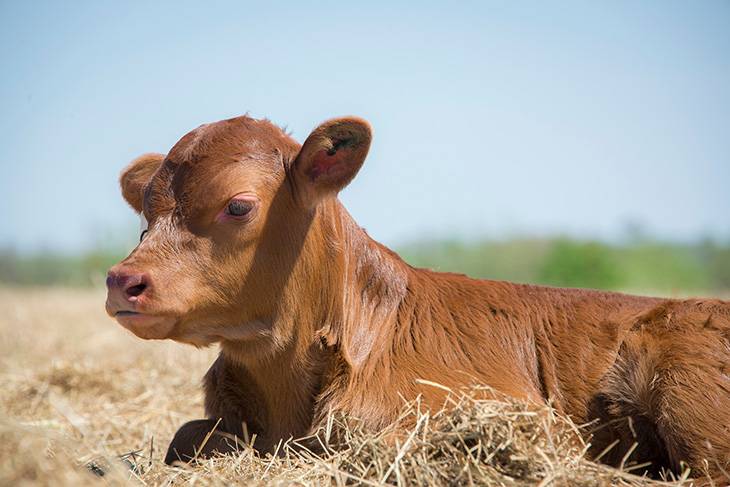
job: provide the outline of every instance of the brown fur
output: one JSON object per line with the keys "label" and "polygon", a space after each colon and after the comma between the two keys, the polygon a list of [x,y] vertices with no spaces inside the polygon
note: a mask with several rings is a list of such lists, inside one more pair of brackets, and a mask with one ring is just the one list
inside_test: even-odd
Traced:
{"label": "brown fur", "polygon": [[[183,426],[172,443],[166,461],[189,460],[219,417],[218,431],[236,436],[257,434],[256,448],[269,452],[279,440],[310,434],[330,411],[342,411],[363,419],[374,429],[393,421],[403,401],[421,394],[428,405],[440,408],[446,392],[415,379],[424,379],[455,389],[477,382],[488,384],[500,393],[538,403],[547,401],[579,423],[597,419],[593,450],[596,455],[615,440],[620,442],[603,460],[617,465],[635,440],[639,443],[630,461],[652,461],[651,471],[664,467],[676,470],[685,461],[697,471],[707,459],[710,474],[721,479],[730,462],[730,303],[714,300],[665,300],[586,290],[552,288],[488,281],[412,268],[360,229],[334,196],[355,176],[366,156],[371,134],[366,122],[353,118],[332,120],[317,128],[302,147],[269,122],[242,117],[200,127],[182,138],[166,156],[158,156],[154,174],[149,171],[150,155],[135,161],[121,177],[126,200],[150,221],[149,234],[127,259],[111,270],[109,313],[116,314],[122,290],[113,288],[122,276],[144,273],[147,287],[130,307],[153,318],[146,324],[119,320],[143,338],[168,338],[200,346],[220,343],[221,354],[204,379],[208,420]],[[256,195],[258,204],[248,221],[220,221],[216,215],[239,193]],[[215,435],[201,455],[233,449],[230,437]]]}

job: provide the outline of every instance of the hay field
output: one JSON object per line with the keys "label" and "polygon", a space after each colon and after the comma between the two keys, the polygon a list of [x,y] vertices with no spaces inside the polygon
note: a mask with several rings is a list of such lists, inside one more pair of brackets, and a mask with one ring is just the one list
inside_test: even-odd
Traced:
{"label": "hay field", "polygon": [[[0,459],[0,485],[183,485],[280,484],[331,485],[354,484],[377,485],[660,485],[635,476],[586,461],[581,457],[585,447],[574,426],[547,410],[535,410],[521,404],[476,400],[467,395],[455,399],[455,408],[450,413],[426,414],[415,405],[404,406],[404,415],[413,415],[417,427],[395,443],[382,440],[387,432],[371,433],[360,431],[355,421],[349,421],[343,435],[350,448],[321,459],[299,449],[274,458],[261,458],[245,447],[239,456],[213,459],[191,468],[166,467],[162,461],[169,439],[184,421],[203,417],[200,379],[216,355],[216,349],[201,350],[166,342],[143,342],[125,331],[103,313],[104,291],[96,290],[0,288]],[[91,474],[90,464],[105,472],[104,476]],[[685,480],[670,485],[690,485]]]}

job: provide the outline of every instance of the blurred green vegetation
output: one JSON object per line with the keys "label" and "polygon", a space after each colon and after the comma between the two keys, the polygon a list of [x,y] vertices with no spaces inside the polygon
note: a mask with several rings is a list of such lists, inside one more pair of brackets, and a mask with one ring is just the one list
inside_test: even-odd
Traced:
{"label": "blurred green vegetation", "polygon": [[[562,237],[547,238],[517,238],[471,242],[449,241],[425,241],[404,245],[397,249],[404,259],[414,266],[466,274],[475,277],[560,286],[668,294],[717,293],[726,294],[730,289],[730,243],[707,240],[691,243],[672,243],[644,238],[622,243],[611,243]],[[101,248],[78,254],[66,254],[48,251],[31,254],[21,254],[9,249],[0,250],[0,283],[12,285],[49,285],[82,286],[103,285],[106,270],[122,258],[126,253],[118,249]]]}
{"label": "blurred green vegetation", "polygon": [[675,243],[644,239],[623,243],[612,243],[556,237],[538,239],[520,238],[498,241],[484,241],[469,243],[448,241],[416,243],[399,248],[401,255],[412,265],[436,270],[462,273],[475,277],[559,286],[667,294],[726,293],[730,288],[730,242],[719,243],[711,240],[689,243]]}
{"label": "blurred green vegetation", "polygon": [[100,285],[104,283],[107,270],[121,259],[125,255],[123,251],[117,251],[109,249],[97,249],[82,253],[71,254],[47,251],[30,254],[20,254],[11,249],[0,249],[0,283],[13,285],[42,286],[85,286]]}

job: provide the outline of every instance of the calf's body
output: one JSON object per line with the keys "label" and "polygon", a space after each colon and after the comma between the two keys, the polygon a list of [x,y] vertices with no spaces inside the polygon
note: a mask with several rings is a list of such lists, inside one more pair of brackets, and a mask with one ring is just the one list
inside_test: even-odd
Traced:
{"label": "calf's body", "polygon": [[[221,354],[204,378],[206,419],[189,423],[180,428],[169,448],[166,462],[235,449],[233,438],[256,434],[256,448],[269,452],[280,440],[304,436],[316,429],[331,411],[344,411],[376,429],[394,420],[404,400],[421,395],[428,406],[439,408],[445,397],[445,390],[428,383],[437,383],[454,390],[478,382],[506,395],[538,403],[549,402],[579,423],[596,419],[599,425],[593,440],[595,454],[618,442],[603,460],[617,465],[635,441],[639,443],[630,460],[653,462],[649,470],[679,469],[681,461],[720,479],[730,460],[730,304],[716,300],[667,300],[585,290],[561,289],[473,279],[411,267],[360,229],[336,198],[337,191],[352,179],[364,160],[370,140],[370,128],[360,119],[339,119],[322,124],[301,147],[270,123],[242,117],[200,127],[183,138],[167,155],[147,155],[134,162],[121,177],[126,199],[151,222],[147,237],[127,259],[110,271],[108,309],[122,324],[144,338],[168,338],[201,346],[220,342]],[[197,451],[214,426],[216,432]],[[169,270],[173,259],[182,271]]]}

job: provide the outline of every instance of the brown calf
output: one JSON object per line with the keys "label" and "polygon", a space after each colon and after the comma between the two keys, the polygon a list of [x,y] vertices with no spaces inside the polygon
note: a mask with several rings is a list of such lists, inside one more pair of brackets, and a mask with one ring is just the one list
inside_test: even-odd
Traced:
{"label": "brown calf", "polygon": [[300,437],[316,429],[329,411],[344,411],[377,428],[394,420],[403,400],[421,394],[431,407],[441,406],[445,392],[415,379],[434,381],[454,389],[480,381],[505,394],[535,402],[548,401],[580,423],[598,418],[605,425],[594,439],[596,452],[618,439],[619,443],[604,460],[616,464],[639,436],[632,460],[677,470],[682,460],[697,470],[707,458],[711,475],[721,478],[730,461],[730,303],[714,300],[666,300],[584,290],[562,289],[489,281],[413,268],[360,229],[335,196],[360,170],[372,139],[368,123],[356,118],[335,119],[320,125],[301,146],[269,121],[240,117],[199,127],[183,137],[167,154],[148,154],[134,160],[120,177],[124,198],[149,221],[149,230],[133,253],[109,272],[107,310],[125,327],[145,339],[171,339],[203,347],[220,342],[221,353],[205,377],[206,419],[185,424],[173,439],[166,461],[188,460],[220,417],[221,423],[201,454],[232,450],[226,436],[242,434],[242,425],[258,437],[255,447],[265,452],[282,439]]}

